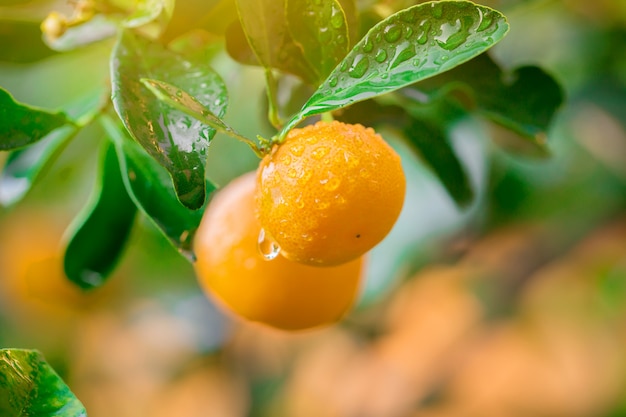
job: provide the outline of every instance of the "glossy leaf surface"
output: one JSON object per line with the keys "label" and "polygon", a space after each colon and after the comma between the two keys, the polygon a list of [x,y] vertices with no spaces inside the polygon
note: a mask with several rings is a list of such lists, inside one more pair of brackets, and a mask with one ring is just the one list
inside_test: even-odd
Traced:
{"label": "glossy leaf surface", "polygon": [[226,89],[220,77],[206,64],[198,62],[190,62],[154,43],[126,31],[122,34],[113,54],[111,68],[113,87],[113,104],[125,126],[137,142],[160,164],[170,173],[179,199],[186,206],[192,209],[198,209],[203,205],[205,198],[205,167],[209,142],[215,134],[215,130],[156,99],[150,91],[139,81],[143,78],[149,78],[163,80],[188,92],[219,117],[224,114],[227,102]]}
{"label": "glossy leaf surface", "polygon": [[488,49],[504,37],[508,30],[508,24],[503,15],[492,9],[466,1],[442,1],[419,4],[392,15],[376,25],[364,36],[307,102],[299,113],[283,129],[284,134],[307,116],[343,108],[353,103],[387,93],[451,69],[467,61]]}
{"label": "glossy leaf surface", "polygon": [[295,42],[302,47],[304,56],[310,67],[314,69],[318,83],[323,81],[348,52],[350,44],[346,17],[340,3],[336,0],[286,0],[286,14],[289,30]]}
{"label": "glossy leaf surface", "polygon": [[563,100],[563,90],[554,78],[538,67],[528,66],[517,68],[511,73],[505,73],[486,53],[476,58],[446,73],[410,87],[433,98],[447,94],[461,93],[469,99],[468,107],[478,112],[534,142],[537,146],[544,146],[543,137]]}
{"label": "glossy leaf surface", "polygon": [[122,177],[115,148],[107,143],[103,153],[99,178],[100,182],[93,195],[91,201],[79,216],[73,227],[74,229],[66,248],[64,260],[64,268],[66,276],[74,283],[83,289],[92,289],[101,286],[106,280],[120,257],[131,230],[137,209],[128,195]]}
{"label": "glossy leaf surface", "polygon": [[[177,198],[170,178],[166,170],[156,162],[110,118],[103,116],[100,120],[108,135],[114,143],[121,165],[124,181],[128,192],[138,208],[152,220],[157,227],[170,241],[177,249],[189,259],[193,259],[192,248],[192,239],[202,217],[203,210],[191,210],[182,205]],[[215,190],[215,186],[207,181],[207,197]]]}
{"label": "glossy leaf surface", "polygon": [[34,416],[41,417],[86,417],[86,412],[84,407],[58,375],[45,361],[40,353],[32,350],[12,349],[0,349],[0,415],[8,417]]}
{"label": "glossy leaf surface", "polygon": [[10,150],[20,148],[34,143],[40,140],[52,131],[70,122],[64,113],[56,113],[40,109],[16,102],[12,96],[5,90],[0,87],[0,151]]}
{"label": "glossy leaf surface", "polygon": [[301,77],[311,83],[315,83],[317,78],[315,71],[310,67],[303,54],[302,49],[293,39],[289,30],[285,9],[285,0],[236,0],[242,28],[250,46],[259,62],[264,67],[278,69]]}

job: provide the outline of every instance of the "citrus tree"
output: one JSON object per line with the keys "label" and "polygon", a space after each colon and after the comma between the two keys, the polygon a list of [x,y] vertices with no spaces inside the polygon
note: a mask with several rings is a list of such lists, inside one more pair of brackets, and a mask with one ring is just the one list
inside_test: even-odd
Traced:
{"label": "citrus tree", "polygon": [[[539,67],[502,68],[486,51],[503,39],[510,28],[504,15],[489,7],[463,0],[428,2],[329,0],[79,0],[68,5],[14,0],[0,7],[0,60],[27,64],[52,56],[67,57],[69,63],[61,78],[80,80],[84,71],[98,74],[101,82],[82,86],[47,108],[16,98],[11,85],[0,86],[0,149],[4,159],[0,173],[0,204],[7,209],[16,206],[40,181],[73,140],[83,140],[86,132],[101,139],[91,151],[99,155],[98,180],[91,199],[68,229],[63,258],[64,275],[85,292],[104,285],[121,257],[138,215],[149,220],[194,267],[205,291],[241,316],[284,329],[310,328],[339,320],[355,298],[367,252],[389,233],[404,202],[405,179],[398,155],[376,131],[390,133],[428,166],[460,209],[470,206],[477,194],[452,142],[451,127],[470,113],[488,120],[512,132],[506,151],[547,156],[546,132],[563,96],[557,81]],[[16,415],[16,409],[42,416],[78,416],[86,412],[36,352],[8,349],[1,352],[0,407],[4,415]],[[262,71],[266,98],[255,115],[230,113],[228,85],[232,66],[255,66]],[[226,164],[236,156],[210,147],[216,135],[248,145],[243,151],[258,158],[259,170],[223,187],[210,177],[211,160]],[[109,65],[72,59],[72,51],[106,50]],[[250,119],[261,120],[263,131],[243,134]]]}

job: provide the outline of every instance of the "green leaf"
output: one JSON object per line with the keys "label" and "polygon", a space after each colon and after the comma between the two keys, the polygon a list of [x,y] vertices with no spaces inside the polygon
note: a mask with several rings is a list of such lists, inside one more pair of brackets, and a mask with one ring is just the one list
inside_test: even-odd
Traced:
{"label": "green leaf", "polygon": [[318,83],[324,80],[347,53],[349,49],[349,38],[346,17],[339,2],[335,0],[286,0],[286,16],[289,30],[294,41],[302,47],[304,56],[310,67],[314,69]]}
{"label": "green leaf", "polygon": [[120,257],[130,233],[136,213],[136,207],[126,191],[116,153],[114,148],[107,143],[103,151],[99,178],[100,182],[94,192],[91,200],[71,227],[73,230],[65,251],[64,262],[65,274],[73,283],[86,290],[92,289],[103,285]]}
{"label": "green leaf", "polygon": [[285,8],[285,0],[236,0],[242,28],[250,46],[260,64],[266,68],[275,68],[299,76],[308,82],[317,83],[317,75],[307,62],[303,54],[302,48],[296,43],[289,32]]}
{"label": "green leaf", "polygon": [[65,114],[60,112],[55,113],[16,102],[10,94],[5,90],[0,87],[0,151],[10,150],[20,148],[35,143],[44,137],[53,130],[70,123]]}
{"label": "green leaf", "polygon": [[432,78],[409,88],[434,98],[438,96],[460,93],[466,95],[470,102],[467,106],[499,124],[530,140],[540,147],[545,147],[544,135],[563,101],[563,91],[556,80],[540,68],[532,66],[519,67],[510,73],[505,73],[486,53],[482,55],[444,74]]}
{"label": "green leaf", "polygon": [[414,150],[423,157],[423,161],[432,169],[451,196],[460,207],[467,206],[474,199],[474,193],[465,170],[456,155],[450,143],[450,139],[446,128],[433,120],[413,118],[411,124],[402,131]]}
{"label": "green leaf", "polygon": [[41,140],[30,146],[12,151],[9,155],[3,168],[0,174],[0,205],[7,207],[14,205],[21,200],[32,187],[45,169],[55,158],[70,138],[74,136],[79,128],[67,125],[53,131],[47,135]]}
{"label": "green leaf", "polygon": [[34,62],[55,54],[43,41],[40,26],[40,22],[30,22],[0,19],[0,50],[0,61],[27,63]]}
{"label": "green leaf", "polygon": [[[108,117],[102,116],[100,122],[115,145],[120,162],[127,191],[139,209],[151,219],[157,227],[183,255],[189,259],[193,259],[192,246],[192,238],[201,221],[203,210],[191,210],[182,205],[177,198],[169,176],[166,170],[152,159],[140,146],[127,135],[123,128],[119,127]],[[215,186],[207,181],[207,193],[208,197],[215,190]]]}
{"label": "green leaf", "polygon": [[77,121],[75,125],[65,125],[52,131],[39,141],[29,146],[11,151],[4,165],[0,170],[0,205],[8,207],[18,203],[38,181],[63,150],[69,141],[81,131],[82,127],[89,123],[94,116],[99,112],[104,105],[102,89],[98,88],[66,106],[67,115]]}
{"label": "green leaf", "polygon": [[307,116],[340,109],[354,103],[387,93],[451,69],[467,61],[488,49],[503,38],[509,27],[503,15],[492,9],[466,1],[441,1],[420,4],[401,11],[378,23],[364,36],[313,95],[300,111],[283,129],[282,136]]}
{"label": "green leaf", "polygon": [[24,417],[28,416],[45,417],[86,417],[86,411],[84,407],[58,375],[45,361],[42,355],[38,351],[15,349],[0,349],[0,415],[4,417]]}
{"label": "green leaf", "polygon": [[220,118],[224,114],[227,102],[226,88],[218,75],[206,64],[188,61],[156,44],[124,30],[112,56],[111,72],[113,88],[112,98],[115,109],[133,138],[160,164],[170,173],[178,197],[183,204],[191,209],[199,209],[205,201],[205,167],[209,143],[216,131],[204,124],[154,98],[153,94],[139,81],[143,78],[163,80],[190,93]]}

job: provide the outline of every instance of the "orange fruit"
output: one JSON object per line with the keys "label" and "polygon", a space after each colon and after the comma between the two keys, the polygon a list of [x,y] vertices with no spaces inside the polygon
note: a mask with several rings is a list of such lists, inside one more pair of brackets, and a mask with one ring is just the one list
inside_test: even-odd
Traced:
{"label": "orange fruit", "polygon": [[299,129],[291,130],[282,144],[276,146],[261,162],[257,175],[257,208],[260,222],[269,238],[277,243],[286,258],[311,265],[336,265],[359,257],[372,248],[388,234],[400,213],[404,201],[406,182],[399,155],[372,129],[358,124],[352,125],[334,121],[321,122]]}
{"label": "orange fruit", "polygon": [[197,259],[194,265],[198,279],[205,292],[238,316],[276,328],[288,330],[298,330],[321,326],[338,321],[353,303],[359,287],[364,262],[360,259],[335,267],[325,268],[314,267],[294,262],[280,256],[267,261],[258,250],[258,238],[261,228],[255,213],[255,173],[249,173],[231,182],[218,192],[207,208],[194,239],[194,249]]}

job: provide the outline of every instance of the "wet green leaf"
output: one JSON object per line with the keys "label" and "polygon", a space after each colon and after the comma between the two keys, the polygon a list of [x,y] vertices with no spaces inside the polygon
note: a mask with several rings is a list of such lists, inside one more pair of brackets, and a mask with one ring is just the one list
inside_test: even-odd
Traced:
{"label": "wet green leaf", "polygon": [[563,100],[563,91],[555,79],[540,68],[532,66],[519,67],[510,73],[504,72],[486,53],[446,73],[432,78],[409,88],[433,98],[445,95],[463,93],[462,101],[469,101],[466,106],[524,137],[540,147],[545,147],[544,136]]}
{"label": "wet green leaf", "polygon": [[467,61],[488,49],[504,37],[508,30],[508,24],[502,14],[489,8],[466,1],[441,1],[420,4],[401,11],[378,23],[363,37],[283,130],[284,134],[308,116],[339,109],[356,102],[384,94],[451,69]]}
{"label": "wet green leaf", "polygon": [[266,68],[275,68],[299,76],[308,82],[317,83],[317,77],[315,72],[306,61],[302,49],[294,40],[289,32],[285,8],[285,0],[236,0],[237,4],[241,25],[250,46],[260,64]]}
{"label": "wet green leaf", "polygon": [[36,61],[52,55],[56,53],[47,46],[42,39],[42,35],[40,27],[40,22],[18,21],[0,19],[0,50],[0,61],[27,63]]}
{"label": "wet green leaf", "polygon": [[349,51],[349,39],[348,28],[345,14],[338,0],[286,0],[286,14],[289,30],[294,41],[302,47],[304,56],[309,65],[316,73],[317,82],[322,82]]}
{"label": "wet green leaf", "polygon": [[86,412],[84,407],[58,375],[45,361],[42,355],[38,351],[17,349],[0,349],[0,415],[4,417],[24,417],[28,416],[45,417],[86,417]]}
{"label": "wet green leaf", "polygon": [[[183,255],[190,259],[193,259],[192,248],[192,238],[202,218],[203,210],[191,210],[182,205],[177,198],[169,176],[166,170],[158,164],[134,141],[128,136],[123,128],[118,126],[109,117],[101,117],[100,120],[108,135],[114,143],[120,161],[126,188],[138,208],[152,220],[157,227]],[[207,197],[215,190],[215,186],[207,181]]]}
{"label": "wet green leaf", "polygon": [[71,227],[73,229],[64,256],[64,268],[66,276],[75,284],[86,290],[96,288],[104,284],[116,264],[122,253],[131,230],[136,212],[136,207],[126,191],[116,153],[114,147],[107,143],[103,151],[99,177],[100,181],[95,190],[90,201]]}
{"label": "wet green leaf", "polygon": [[451,145],[449,136],[445,127],[433,120],[413,118],[410,125],[405,128],[403,132],[409,143],[416,152],[422,156],[423,162],[429,166],[439,179],[455,202],[460,206],[467,206],[474,199],[474,193],[467,174],[463,166],[457,157]]}
{"label": "wet green leaf", "polygon": [[24,147],[32,144],[40,140],[52,131],[66,124],[70,123],[65,114],[60,112],[51,112],[16,102],[10,94],[5,90],[0,87],[0,151],[10,150]]}
{"label": "wet green leaf", "polygon": [[162,80],[187,91],[219,117],[224,114],[227,102],[226,90],[223,82],[217,74],[204,63],[188,61],[157,44],[124,30],[114,50],[112,58],[111,72],[113,87],[113,104],[124,124],[135,140],[160,164],[170,173],[179,199],[186,206],[192,209],[199,209],[205,201],[205,166],[209,143],[216,131],[204,124],[154,98],[153,94],[139,81],[143,78]]}

